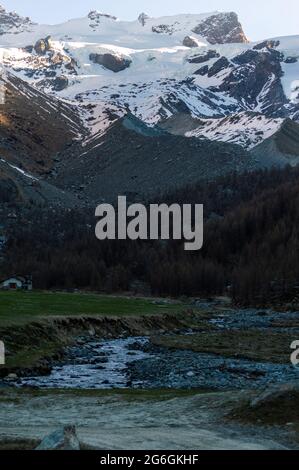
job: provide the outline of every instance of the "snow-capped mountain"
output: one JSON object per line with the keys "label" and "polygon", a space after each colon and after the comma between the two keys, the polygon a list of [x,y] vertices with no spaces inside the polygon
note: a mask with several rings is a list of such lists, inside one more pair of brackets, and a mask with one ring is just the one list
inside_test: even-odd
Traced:
{"label": "snow-capped mountain", "polygon": [[[0,58],[4,71],[37,90],[50,100],[59,101],[78,115],[82,126],[82,132],[78,132],[77,141],[81,138],[81,150],[77,148],[76,155],[84,155],[98,148],[104,136],[112,135],[109,131],[128,114],[150,127],[162,129],[166,133],[192,139],[206,139],[241,145],[246,150],[258,149],[261,144],[275,136],[290,118],[295,124],[299,121],[299,36],[276,38],[255,43],[249,42],[235,13],[214,12],[196,15],[181,15],[158,18],[151,18],[143,12],[134,22],[122,21],[112,16],[95,11],[90,12],[85,18],[74,19],[58,25],[39,25],[14,13],[9,13],[0,7]],[[292,129],[292,137],[296,134],[297,124]]]}
{"label": "snow-capped mountain", "polygon": [[[261,139],[268,136],[269,126],[275,131],[277,123],[269,124],[269,119],[290,117],[296,120],[298,116],[299,38],[284,38],[253,44],[248,41],[235,13],[220,13],[216,12],[198,15],[180,15],[171,17],[151,18],[142,13],[136,21],[124,22],[112,16],[93,11],[84,18],[71,20],[63,24],[52,26],[34,24],[28,19],[24,20],[15,14],[10,14],[1,9],[1,17],[7,19],[7,35],[3,32],[1,40],[4,65],[13,73],[37,87],[49,93],[54,93],[63,99],[94,106],[89,121],[97,132],[101,127],[103,113],[112,109],[120,115],[129,111],[148,124],[156,124],[179,112],[184,112],[207,121],[207,131],[201,134],[213,139],[212,129],[217,129],[217,121],[211,126],[209,119],[218,119],[221,127],[225,116],[242,112],[242,124],[246,126],[243,112],[258,113],[267,117],[267,128],[264,133],[264,119],[256,120],[257,132],[261,132]],[[247,139],[241,138],[240,143],[256,144],[260,140],[255,137]],[[19,32],[12,36],[10,27]],[[251,117],[249,127],[253,129]],[[237,141],[235,134],[231,141]],[[201,120],[199,129],[203,128]]]}

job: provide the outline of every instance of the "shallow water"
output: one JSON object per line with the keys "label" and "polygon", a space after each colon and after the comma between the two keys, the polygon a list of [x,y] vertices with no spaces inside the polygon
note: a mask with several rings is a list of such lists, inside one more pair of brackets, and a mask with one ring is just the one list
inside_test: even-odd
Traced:
{"label": "shallow water", "polygon": [[171,350],[152,346],[148,337],[130,337],[126,338],[101,341],[86,339],[79,345],[67,349],[64,363],[55,366],[49,376],[37,377],[26,377],[18,381],[18,386],[30,386],[39,388],[78,389],[111,389],[138,388],[142,389],[165,388],[178,389],[182,388],[225,389],[257,388],[298,379],[299,370],[291,365],[264,363],[257,363],[253,361],[242,359],[225,358],[211,354],[205,354],[184,350]]}
{"label": "shallow water", "polygon": [[34,386],[40,388],[54,388],[103,389],[137,387],[140,385],[137,380],[133,383],[130,382],[127,374],[127,369],[130,362],[150,358],[150,354],[146,353],[141,350],[130,351],[130,347],[137,342],[141,347],[149,340],[146,338],[134,337],[123,339],[118,339],[103,341],[94,341],[87,343],[81,347],[70,348],[67,353],[68,358],[64,365],[55,366],[52,371],[51,375],[42,377],[27,377],[21,380],[20,385],[25,386]]}

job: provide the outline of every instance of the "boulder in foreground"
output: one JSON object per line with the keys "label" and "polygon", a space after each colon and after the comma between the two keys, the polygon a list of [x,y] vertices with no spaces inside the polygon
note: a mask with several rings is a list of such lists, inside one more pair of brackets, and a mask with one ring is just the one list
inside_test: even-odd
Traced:
{"label": "boulder in foreground", "polygon": [[80,444],[76,432],[75,426],[66,426],[60,429],[45,437],[40,444],[35,450],[55,450],[76,451],[80,450]]}

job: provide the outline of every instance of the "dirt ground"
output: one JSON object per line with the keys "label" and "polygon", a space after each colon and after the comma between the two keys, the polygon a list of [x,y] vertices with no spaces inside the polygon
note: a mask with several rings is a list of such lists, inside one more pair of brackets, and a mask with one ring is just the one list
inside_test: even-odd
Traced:
{"label": "dirt ground", "polygon": [[71,424],[76,426],[79,438],[85,448],[120,450],[126,449],[157,450],[161,449],[174,450],[180,449],[211,450],[231,449],[236,450],[247,449],[252,450],[295,448],[290,437],[293,430],[289,427],[270,427],[236,423],[226,420],[226,415],[243,399],[249,395],[245,392],[185,393],[166,391],[138,392],[82,392],[16,391],[7,389],[1,395],[0,420],[0,448],[18,448],[26,446],[26,440],[33,444],[61,426]]}

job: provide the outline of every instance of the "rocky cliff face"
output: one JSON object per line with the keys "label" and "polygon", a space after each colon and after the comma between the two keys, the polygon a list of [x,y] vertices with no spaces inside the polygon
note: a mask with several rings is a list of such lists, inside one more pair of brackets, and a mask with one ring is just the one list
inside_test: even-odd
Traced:
{"label": "rocky cliff face", "polygon": [[230,60],[223,56],[221,57],[209,67],[204,66],[194,73],[210,78],[219,76],[220,72],[226,73],[218,87],[213,87],[213,90],[227,93],[231,97],[247,106],[248,109],[257,109],[267,116],[278,117],[288,116],[288,111],[286,107],[288,101],[284,92],[281,80],[283,76],[282,62],[284,61],[284,55],[274,48],[260,47],[257,45],[253,49],[249,49],[236,56]]}
{"label": "rocky cliff face", "polygon": [[200,35],[204,37],[208,40],[210,44],[240,43],[244,43],[249,42],[244,32],[241,24],[236,13],[230,12],[232,13],[221,13],[210,16],[193,29],[193,32]]}

